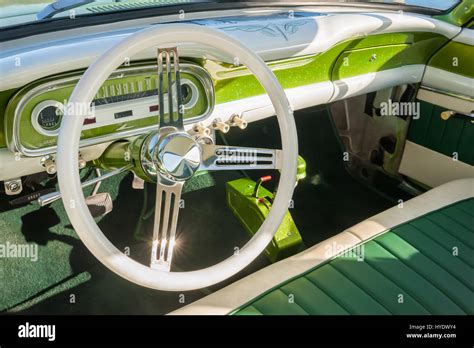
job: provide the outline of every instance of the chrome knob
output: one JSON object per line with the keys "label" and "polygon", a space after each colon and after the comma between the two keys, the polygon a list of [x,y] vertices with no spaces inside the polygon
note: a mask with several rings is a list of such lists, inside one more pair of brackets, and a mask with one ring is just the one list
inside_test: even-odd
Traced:
{"label": "chrome knob", "polygon": [[45,169],[48,174],[52,175],[56,173],[56,167],[55,163],[54,158],[48,155],[48,156],[43,157],[40,162],[41,164]]}
{"label": "chrome knob", "polygon": [[445,121],[449,120],[451,117],[455,115],[455,112],[454,111],[446,110],[448,111],[443,111],[440,115],[441,119]]}
{"label": "chrome knob", "polygon": [[223,133],[227,133],[230,129],[230,126],[226,123],[221,121],[223,120],[220,119],[215,119],[212,123],[212,128],[215,129],[219,130]]}
{"label": "chrome knob", "polygon": [[200,135],[198,136],[209,137],[210,135],[210,129],[202,125],[204,124],[200,123],[195,125],[194,124],[193,131],[198,134]]}
{"label": "chrome knob", "polygon": [[240,128],[240,129],[244,129],[246,128],[248,124],[247,121],[240,117],[238,117],[240,116],[235,114],[231,116],[230,121],[231,125],[234,125]]}
{"label": "chrome knob", "polygon": [[86,167],[87,163],[84,159],[80,158],[78,162],[79,169],[82,169]]}

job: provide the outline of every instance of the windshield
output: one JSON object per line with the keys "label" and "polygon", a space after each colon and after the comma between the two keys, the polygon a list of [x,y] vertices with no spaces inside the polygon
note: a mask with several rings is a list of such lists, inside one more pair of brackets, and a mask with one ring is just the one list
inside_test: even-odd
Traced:
{"label": "windshield", "polygon": [[[0,0],[0,27],[3,27],[31,22],[47,20],[51,18],[74,18],[78,16],[108,13],[116,11],[125,11],[150,7],[169,6],[177,5],[182,6],[198,3],[220,3],[237,2],[239,1],[219,0],[94,0],[59,0],[55,1],[41,0]],[[461,0],[371,0],[364,1],[342,0],[332,1],[332,2],[361,3],[376,3],[423,7],[438,10],[446,10],[451,8]],[[294,1],[285,1],[285,5]],[[331,2],[326,0],[320,2]]]}

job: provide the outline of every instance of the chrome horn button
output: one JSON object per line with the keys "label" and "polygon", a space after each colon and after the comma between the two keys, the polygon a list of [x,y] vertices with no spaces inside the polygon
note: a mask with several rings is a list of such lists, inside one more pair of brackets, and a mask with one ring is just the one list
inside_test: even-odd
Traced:
{"label": "chrome horn button", "polygon": [[185,133],[173,133],[165,135],[161,138],[155,148],[153,159],[159,171],[170,179],[177,181],[183,181],[188,179],[193,176],[200,166],[202,158],[201,149],[199,145],[192,137]]}

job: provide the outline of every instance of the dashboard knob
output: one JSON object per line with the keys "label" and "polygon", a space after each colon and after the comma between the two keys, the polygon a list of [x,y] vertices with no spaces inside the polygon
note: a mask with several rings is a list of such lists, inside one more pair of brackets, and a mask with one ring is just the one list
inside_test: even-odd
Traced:
{"label": "dashboard knob", "polygon": [[446,110],[448,111],[443,111],[440,115],[441,119],[445,121],[449,120],[451,117],[455,115],[455,112],[454,111]]}
{"label": "dashboard knob", "polygon": [[45,169],[47,173],[51,175],[56,174],[57,169],[56,168],[55,162],[53,157],[49,156],[46,156],[41,159],[41,163],[42,165]]}
{"label": "dashboard knob", "polygon": [[201,123],[197,123],[199,124],[194,125],[193,130],[194,132],[199,134],[201,136],[205,137],[209,137],[211,132],[210,133],[210,129],[206,127]]}
{"label": "dashboard knob", "polygon": [[238,115],[235,114],[231,116],[230,121],[231,125],[234,125],[240,128],[240,129],[244,129],[246,128],[248,124],[247,121],[246,121]]}
{"label": "dashboard knob", "polygon": [[79,169],[81,169],[85,168],[87,163],[84,159],[80,158],[78,162]]}
{"label": "dashboard knob", "polygon": [[215,129],[219,130],[223,133],[227,133],[230,129],[230,126],[226,123],[221,121],[223,120],[220,119],[215,119],[212,123],[212,128]]}

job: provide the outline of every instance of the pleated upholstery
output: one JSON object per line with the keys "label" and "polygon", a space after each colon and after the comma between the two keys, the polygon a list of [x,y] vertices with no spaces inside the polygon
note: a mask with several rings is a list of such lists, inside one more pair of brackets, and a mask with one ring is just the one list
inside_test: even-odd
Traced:
{"label": "pleated upholstery", "polygon": [[360,246],[283,283],[254,299],[233,313],[239,315],[280,315],[327,314],[331,315],[364,314],[474,314],[474,199],[467,199],[398,226],[364,243]]}

